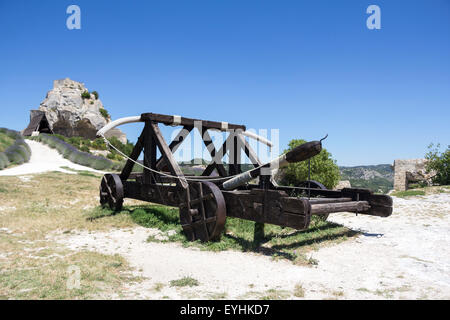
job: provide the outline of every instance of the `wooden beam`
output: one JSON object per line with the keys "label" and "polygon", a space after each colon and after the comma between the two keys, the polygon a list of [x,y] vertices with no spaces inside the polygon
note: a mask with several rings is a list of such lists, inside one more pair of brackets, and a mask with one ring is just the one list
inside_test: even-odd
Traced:
{"label": "wooden beam", "polygon": [[183,188],[187,190],[188,184],[176,160],[173,155],[162,134],[159,128],[157,123],[150,121],[149,123],[149,127],[153,135],[161,153],[167,164],[172,175],[179,177],[177,180],[177,184]]}
{"label": "wooden beam", "polygon": [[[135,146],[131,153],[130,158],[134,160],[136,162],[143,148],[143,142],[144,138],[145,128],[144,129],[139,137]],[[128,159],[120,175],[120,179],[123,181],[127,180],[131,173],[134,165],[135,163],[132,161]]]}
{"label": "wooden beam", "polygon": [[[172,153],[175,153],[179,146],[183,143],[185,139],[189,134],[192,131],[193,127],[188,126],[184,126],[170,144],[169,147]],[[157,170],[161,170],[164,166],[164,158],[161,156],[157,161],[156,166]]]}
{"label": "wooden beam", "polygon": [[309,202],[312,204],[320,204],[331,203],[348,202],[352,201],[352,198],[348,198],[342,197],[344,198],[319,198],[315,199],[313,198],[309,199]]}
{"label": "wooden beam", "polygon": [[[190,126],[194,127],[197,122],[201,122],[203,127],[210,129],[215,129],[223,131],[230,130],[228,129],[235,130],[240,129],[244,131],[247,129],[244,125],[232,124],[227,123],[226,128],[224,128],[223,123],[214,121],[205,120],[182,117],[179,117],[181,118],[177,125]],[[174,125],[174,115],[166,115],[151,113],[144,113],[140,115],[142,121],[151,121],[168,125]]]}
{"label": "wooden beam", "polygon": [[367,211],[370,207],[368,201],[350,201],[352,202],[334,203],[311,204],[311,214],[316,215],[332,213],[341,212],[361,212]]}
{"label": "wooden beam", "polygon": [[[144,139],[144,165],[156,171],[156,154],[157,148],[154,134],[150,127],[150,123],[146,122],[144,130],[146,133]],[[144,183],[147,184],[156,183],[154,175],[150,170],[144,168]]]}
{"label": "wooden beam", "polygon": [[238,144],[243,147],[245,153],[251,162],[255,167],[262,165],[261,161],[260,161],[255,152],[250,146],[247,140],[240,134],[237,135],[238,140]]}
{"label": "wooden beam", "polygon": [[222,165],[222,159],[227,152],[227,148],[228,140],[232,138],[232,135],[230,134],[222,145],[220,149],[216,152],[215,156],[212,160],[212,161],[207,167],[202,174],[202,176],[207,176],[211,175],[211,174],[215,168],[216,168],[215,163],[221,163]]}
{"label": "wooden beam", "polygon": [[206,147],[210,154],[212,158],[212,162],[217,170],[220,176],[224,177],[228,175],[225,168],[222,162],[222,159],[216,159],[216,150],[211,138],[211,137],[208,132],[208,128],[203,128],[202,132],[200,132],[201,135]]}

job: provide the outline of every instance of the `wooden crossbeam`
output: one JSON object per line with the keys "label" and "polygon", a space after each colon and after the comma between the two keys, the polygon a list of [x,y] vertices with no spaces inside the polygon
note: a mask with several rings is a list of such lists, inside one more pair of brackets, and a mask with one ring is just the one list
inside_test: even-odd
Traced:
{"label": "wooden crossbeam", "polygon": [[[180,117],[179,121],[176,123],[177,125],[188,126],[194,127],[196,124],[200,123],[204,128],[213,129],[224,131],[231,129],[231,130],[235,130],[240,129],[244,131],[247,129],[244,125],[232,124],[226,123],[226,126],[224,125],[225,123],[221,122],[205,120],[189,118],[184,117]],[[168,125],[174,125],[174,116],[169,115],[165,115],[153,113],[144,113],[140,115],[142,121],[152,121],[158,123],[162,123]]]}
{"label": "wooden crossbeam", "polygon": [[175,158],[174,157],[172,152],[166,142],[159,128],[157,123],[151,121],[147,123],[150,130],[150,134],[153,135],[155,140],[164,159],[167,164],[172,175],[179,177],[177,180],[177,184],[181,186],[184,190],[188,188],[188,184]]}
{"label": "wooden crossbeam", "polygon": [[[189,134],[192,131],[193,127],[191,126],[184,126],[170,144],[169,147],[172,153],[175,153],[179,146],[183,143],[185,139]],[[158,160],[157,159],[156,166],[157,170],[161,170],[164,166],[164,159],[162,155]]]}

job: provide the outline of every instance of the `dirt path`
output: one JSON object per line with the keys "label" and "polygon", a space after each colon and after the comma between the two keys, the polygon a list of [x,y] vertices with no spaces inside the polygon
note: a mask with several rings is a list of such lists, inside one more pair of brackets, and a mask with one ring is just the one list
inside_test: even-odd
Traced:
{"label": "dirt path", "polygon": [[3,170],[0,170],[0,176],[9,176],[33,174],[49,171],[60,171],[66,173],[72,174],[77,173],[61,167],[68,167],[77,170],[83,170],[101,173],[103,172],[73,163],[63,157],[55,150],[39,142],[30,140],[26,140],[26,143],[30,146],[32,153],[29,162],[23,164],[15,167]]}
{"label": "dirt path", "polygon": [[[59,235],[56,240],[75,250],[91,250],[105,253],[122,255],[134,266],[136,275],[145,277],[144,281],[113,297],[162,299],[160,298],[260,298],[264,297],[297,298],[294,294],[299,285],[304,289],[304,297],[315,299],[383,299],[387,298],[400,299],[450,299],[450,194],[437,194],[406,199],[394,198],[394,214],[386,219],[344,213],[333,215],[330,220],[364,232],[359,238],[314,251],[311,256],[318,261],[318,265],[311,267],[297,266],[286,260],[275,261],[270,257],[255,254],[230,251],[216,253],[181,247],[177,244],[145,242],[149,235],[154,234],[155,230],[139,227],[128,230],[121,229],[106,233],[81,232],[75,235]],[[169,281],[189,276],[199,281],[200,286],[178,288],[169,286]]]}

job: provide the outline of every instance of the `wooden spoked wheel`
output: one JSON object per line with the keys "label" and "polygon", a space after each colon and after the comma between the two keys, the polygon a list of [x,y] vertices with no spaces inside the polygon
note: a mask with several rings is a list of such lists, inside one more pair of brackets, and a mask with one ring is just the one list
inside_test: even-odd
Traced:
{"label": "wooden spoked wheel", "polygon": [[189,183],[189,187],[186,193],[184,201],[180,206],[180,221],[185,234],[190,241],[200,240],[203,241],[218,240],[224,228],[226,217],[226,207],[224,198],[220,189],[214,184],[210,182],[196,182],[194,183]]}
{"label": "wooden spoked wheel", "polygon": [[117,174],[105,174],[102,179],[100,187],[100,202],[103,207],[107,205],[109,206],[111,210],[118,211],[122,209],[124,195],[122,182],[120,178]]}

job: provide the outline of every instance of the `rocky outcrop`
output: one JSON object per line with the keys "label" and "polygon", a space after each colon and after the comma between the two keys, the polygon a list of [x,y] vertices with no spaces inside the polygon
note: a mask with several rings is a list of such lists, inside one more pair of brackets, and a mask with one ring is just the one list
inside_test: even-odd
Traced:
{"label": "rocky outcrop", "polygon": [[[79,136],[91,139],[96,139],[96,132],[110,121],[110,117],[104,117],[100,111],[104,108],[101,100],[95,97],[92,93],[88,96],[81,96],[88,91],[84,84],[67,78],[60,80],[55,80],[53,84],[53,89],[48,92],[46,97],[40,104],[39,110],[45,112],[46,117],[53,132],[59,134],[69,137],[74,136]],[[115,136],[122,142],[126,143],[126,135],[117,128],[106,137]]]}
{"label": "rocky outcrop", "polygon": [[351,188],[351,184],[349,180],[343,180],[339,181],[337,185],[334,189],[336,190],[340,190],[344,188]]}
{"label": "rocky outcrop", "polygon": [[426,171],[426,159],[411,159],[407,160],[394,160],[394,189],[400,191],[404,191],[408,189],[408,184],[412,182],[422,182],[431,185],[431,179],[435,173]]}

